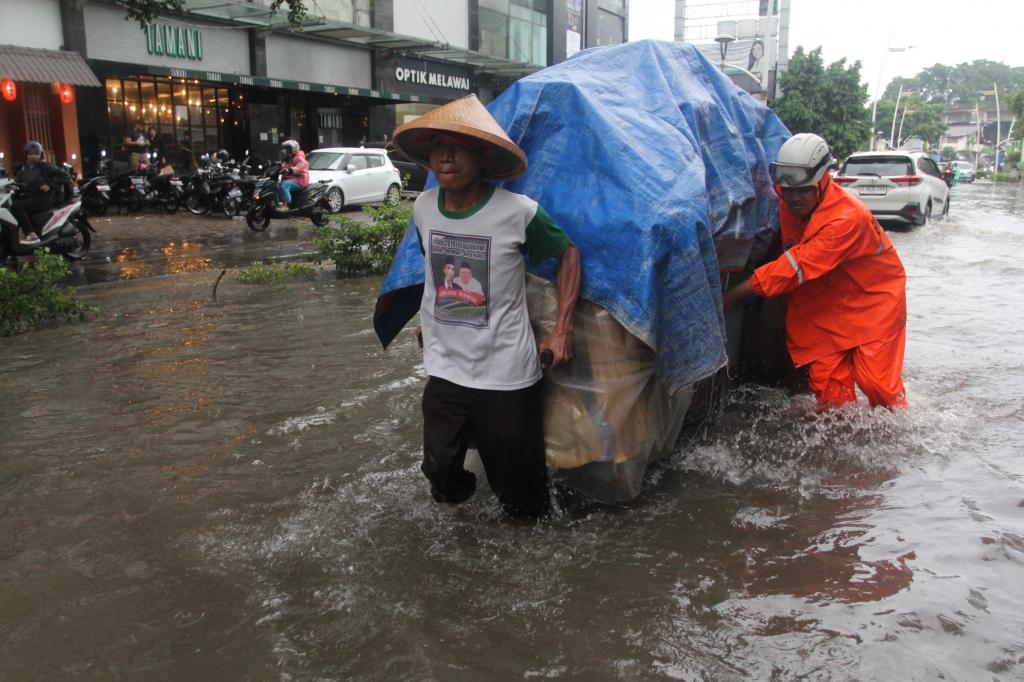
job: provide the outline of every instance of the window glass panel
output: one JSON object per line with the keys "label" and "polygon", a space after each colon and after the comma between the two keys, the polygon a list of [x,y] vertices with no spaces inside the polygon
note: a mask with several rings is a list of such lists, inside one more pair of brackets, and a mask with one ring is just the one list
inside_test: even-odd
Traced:
{"label": "window glass panel", "polygon": [[343,154],[338,152],[328,152],[318,151],[310,153],[308,160],[310,170],[336,170]]}
{"label": "window glass panel", "polygon": [[536,65],[543,66],[547,66],[547,32],[544,26],[533,25],[533,54],[532,63]]}
{"label": "window glass panel", "polygon": [[598,30],[597,45],[600,46],[616,44],[625,42],[624,22],[623,18],[604,10],[598,10]]}
{"label": "window glass panel", "polygon": [[873,156],[867,157],[852,158],[848,160],[841,171],[843,175],[873,175],[881,177],[910,175],[913,171],[910,160],[906,157],[898,157]]}
{"label": "window glass panel", "polygon": [[228,88],[217,88],[217,101],[218,105],[222,108],[227,108],[230,104],[228,92]]}
{"label": "window glass panel", "polygon": [[481,9],[479,13],[479,20],[481,37],[480,44],[480,51],[485,54],[503,58],[508,56],[507,46],[508,42],[508,20],[507,16],[492,11]]}
{"label": "window glass panel", "polygon": [[367,168],[367,159],[366,155],[360,154],[353,154],[350,158],[347,165],[351,166],[355,166],[356,170],[363,170]]}
{"label": "window glass panel", "polygon": [[118,101],[122,99],[121,83],[119,79],[106,79],[106,87],[107,99],[111,101]]}
{"label": "window glass panel", "polygon": [[479,0],[479,6],[481,10],[487,9],[496,12],[507,15],[509,11],[509,0]]}
{"label": "window glass panel", "polygon": [[516,61],[529,63],[532,59],[532,24],[518,19],[509,18],[509,58]]}
{"label": "window glass panel", "polygon": [[127,104],[137,104],[139,99],[138,86],[138,82],[127,80],[123,82],[124,98]]}
{"label": "window glass panel", "polygon": [[156,91],[155,84],[151,81],[142,81],[140,85],[142,110],[141,113],[141,118],[146,122],[147,126],[157,123],[157,114]]}
{"label": "window glass panel", "polygon": [[383,160],[382,156],[376,155],[371,155],[367,157],[368,161],[368,167],[372,168],[383,167]]}

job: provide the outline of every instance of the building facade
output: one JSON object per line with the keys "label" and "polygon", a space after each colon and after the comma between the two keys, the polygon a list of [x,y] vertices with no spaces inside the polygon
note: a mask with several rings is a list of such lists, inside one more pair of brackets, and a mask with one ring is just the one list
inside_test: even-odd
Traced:
{"label": "building facade", "polygon": [[27,141],[34,140],[42,143],[51,162],[60,163],[66,161],[81,169],[81,150],[79,141],[78,110],[80,97],[99,90],[101,84],[78,53],[61,51],[63,40],[60,0],[39,0],[29,3],[12,0],[0,0],[0,144],[0,164],[9,167],[22,160],[22,151]]}
{"label": "building facade", "polygon": [[[137,123],[153,128],[169,162],[186,165],[190,148],[197,154],[225,149],[238,158],[248,153],[265,158],[276,156],[280,141],[293,137],[304,148],[386,142],[394,127],[453,99],[475,92],[487,103],[518,78],[561,61],[588,47],[626,41],[628,0],[323,0],[307,3],[309,12],[300,28],[289,24],[284,13],[272,14],[269,0],[185,0],[184,15],[160,16],[146,27],[125,18],[125,9],[109,0],[40,0],[32,4],[48,17],[44,30],[25,31],[45,40],[45,48],[82,58],[97,80],[76,92],[75,119],[87,168],[104,152],[120,163],[128,159],[125,137]],[[17,1],[0,0],[0,9]],[[0,138],[0,149],[13,145]]]}
{"label": "building facade", "polygon": [[697,46],[712,63],[719,64],[737,85],[759,98],[770,102],[775,100],[777,78],[788,65],[790,0],[676,0],[675,21],[675,40],[689,42]]}

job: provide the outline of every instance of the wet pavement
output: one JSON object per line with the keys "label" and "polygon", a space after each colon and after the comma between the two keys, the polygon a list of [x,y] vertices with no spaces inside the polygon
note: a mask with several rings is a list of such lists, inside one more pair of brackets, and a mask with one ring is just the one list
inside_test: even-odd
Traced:
{"label": "wet pavement", "polygon": [[[309,219],[274,220],[265,232],[257,233],[248,228],[243,217],[230,218],[220,215],[196,216],[182,209],[172,214],[147,212],[114,214],[113,210],[106,215],[90,217],[90,222],[96,230],[89,257],[80,263],[74,264],[71,282],[78,285],[128,280],[152,276],[244,267],[257,260],[285,261],[304,258],[315,253],[315,227]],[[339,215],[361,221],[369,220],[359,207],[347,207]]]}
{"label": "wet pavement", "polygon": [[[909,325],[905,377],[911,405],[905,413],[851,408],[815,417],[811,398],[756,386],[735,390],[722,423],[654,469],[637,501],[584,514],[559,514],[535,527],[507,524],[486,489],[455,510],[433,504],[419,468],[423,366],[410,332],[382,352],[370,327],[380,278],[338,280],[328,270],[312,281],[248,287],[227,275],[213,301],[210,270],[124,279],[78,291],[102,312],[91,322],[48,328],[0,341],[0,433],[0,679],[493,680],[544,678],[599,680],[1020,680],[1024,675],[1024,367],[1020,354],[1024,229],[1024,189],[979,183],[956,188],[951,219],[891,236],[908,270]],[[261,248],[241,229],[226,242]],[[209,238],[202,250],[214,254],[227,247]]]}

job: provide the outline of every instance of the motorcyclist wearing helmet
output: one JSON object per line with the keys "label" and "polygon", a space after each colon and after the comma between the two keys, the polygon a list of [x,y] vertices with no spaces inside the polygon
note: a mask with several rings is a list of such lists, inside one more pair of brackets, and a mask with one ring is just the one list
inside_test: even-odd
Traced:
{"label": "motorcyclist wearing helmet", "polygon": [[832,157],[824,138],[804,132],[785,142],[769,171],[778,196],[783,254],[755,270],[749,280],[724,292],[723,305],[726,310],[753,296],[770,297],[788,295],[786,330],[789,353],[796,367],[806,366],[821,411],[856,400],[855,383],[867,396],[872,406],[905,407],[907,403],[901,376],[904,356],[906,319],[905,270],[891,242],[865,204],[833,182],[827,168]]}
{"label": "motorcyclist wearing helmet", "polygon": [[280,173],[283,179],[278,183],[278,210],[287,210],[291,202],[292,190],[307,188],[309,181],[309,165],[304,153],[300,148],[298,142],[294,140],[287,140],[281,144],[281,157],[282,161]]}
{"label": "motorcyclist wearing helmet", "polygon": [[231,156],[229,152],[225,149],[221,149],[215,154],[216,162],[222,166],[228,165],[231,160]]}
{"label": "motorcyclist wearing helmet", "polygon": [[12,205],[11,210],[25,236],[21,241],[26,244],[39,243],[39,238],[31,221],[31,215],[42,213],[51,209],[55,205],[58,192],[72,181],[69,174],[62,169],[44,161],[44,150],[39,142],[29,141],[24,148],[26,160],[24,164],[17,168],[15,181],[22,188]]}

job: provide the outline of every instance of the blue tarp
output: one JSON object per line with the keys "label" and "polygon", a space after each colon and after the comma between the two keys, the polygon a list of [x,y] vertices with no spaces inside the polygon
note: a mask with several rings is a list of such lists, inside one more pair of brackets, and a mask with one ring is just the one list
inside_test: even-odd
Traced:
{"label": "blue tarp", "polygon": [[[582,296],[606,309],[632,333],[656,351],[658,376],[672,392],[717,372],[726,362],[719,271],[743,268],[756,237],[778,230],[777,203],[768,178],[768,165],[790,134],[772,111],[735,86],[694,47],[685,43],[645,41],[582,51],[569,60],[516,82],[487,108],[529,158],[529,170],[523,177],[502,186],[536,199],[568,233],[583,255]],[[424,278],[422,252],[410,228],[382,289],[373,322],[385,347],[417,311]],[[530,271],[553,280],[557,264],[553,261],[531,266]]]}

